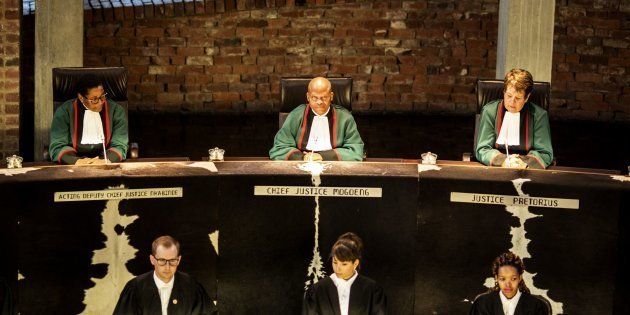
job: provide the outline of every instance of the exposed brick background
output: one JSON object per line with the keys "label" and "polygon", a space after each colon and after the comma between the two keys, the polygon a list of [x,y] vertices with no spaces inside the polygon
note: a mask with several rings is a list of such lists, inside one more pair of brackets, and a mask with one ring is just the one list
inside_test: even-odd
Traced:
{"label": "exposed brick background", "polygon": [[17,153],[18,149],[19,129],[19,81],[20,72],[19,61],[20,7],[20,0],[1,0],[0,3],[0,158],[4,159],[6,156]]}
{"label": "exposed brick background", "polygon": [[354,80],[353,109],[358,112],[409,111],[434,113],[439,112],[469,114],[474,112],[473,82],[479,77],[495,77],[498,0],[469,1],[369,1],[356,3],[321,5],[325,1],[313,1],[313,6],[297,7],[290,2],[282,7],[178,17],[162,17],[157,13],[168,15],[173,8],[166,6],[144,19],[124,19],[123,9],[87,18],[97,21],[86,25],[85,65],[94,66],[126,66],[130,72],[130,105],[140,110],[188,111],[270,112],[277,108],[279,97],[279,78],[285,76],[352,76]]}
{"label": "exposed brick background", "polygon": [[[344,4],[333,1],[307,1],[307,6],[295,6],[293,1],[267,1],[265,6],[278,6],[273,8],[256,9],[253,1],[226,1],[195,16],[176,16],[184,7],[162,6],[158,9],[129,12],[129,8],[87,16],[93,22],[86,25],[85,65],[127,66],[130,71],[130,94],[132,106],[141,110],[184,111],[270,112],[277,109],[280,76],[352,76],[354,80],[354,110],[358,112],[405,112],[471,114],[475,111],[473,82],[478,78],[495,77],[498,0],[430,1],[368,1]],[[621,1],[575,0],[557,0],[551,114],[554,118],[614,121],[630,121],[629,74],[630,40],[628,14],[630,6]],[[124,18],[133,15],[136,19]]]}
{"label": "exposed brick background", "polygon": [[[148,154],[202,156],[205,147],[219,143],[218,139],[230,139],[226,148],[235,155],[265,155],[276,124],[274,116],[266,114],[278,109],[279,77],[302,75],[351,76],[355,78],[354,109],[371,156],[415,156],[427,147],[438,150],[441,157],[456,158],[469,144],[439,148],[432,145],[462,138],[473,139],[469,125],[453,132],[453,126],[443,128],[420,119],[394,119],[397,129],[382,132],[381,116],[371,114],[397,112],[428,115],[437,121],[445,121],[436,114],[468,116],[474,112],[473,82],[479,77],[494,77],[499,0],[426,1],[348,0],[307,0],[305,6],[297,6],[293,0],[230,0],[203,7],[164,6],[86,11],[85,65],[123,65],[130,70],[130,117],[132,129],[155,115],[178,112],[173,120],[182,125],[169,125],[177,139],[160,147],[141,147]],[[628,165],[627,155],[630,145],[626,138],[630,125],[629,73],[630,5],[627,0],[557,0],[556,7],[551,116],[554,145],[562,165],[602,167],[578,151],[585,142],[614,161],[610,166]],[[21,141],[26,149],[32,147],[32,125],[23,127],[33,119],[33,15],[23,19],[22,74]],[[262,115],[273,119],[265,124],[253,118],[224,116],[233,124],[256,122],[255,133],[246,127],[235,135],[226,125],[213,129],[211,139],[205,142],[186,126],[188,113],[209,113],[194,121],[199,125],[225,119],[212,116],[215,112]],[[618,135],[614,145],[601,143],[601,136]],[[136,130],[140,143],[147,143],[144,133]],[[437,137],[428,142],[419,141],[425,134]],[[183,140],[188,146],[170,150]],[[262,145],[251,147],[252,136]],[[565,125],[559,119],[577,120]],[[33,154],[20,149],[27,157]],[[623,149],[613,149],[621,143]]]}
{"label": "exposed brick background", "polygon": [[587,119],[630,121],[630,1],[561,0],[556,2],[556,12],[554,36],[554,49],[552,83],[552,97],[551,106],[553,115]]}

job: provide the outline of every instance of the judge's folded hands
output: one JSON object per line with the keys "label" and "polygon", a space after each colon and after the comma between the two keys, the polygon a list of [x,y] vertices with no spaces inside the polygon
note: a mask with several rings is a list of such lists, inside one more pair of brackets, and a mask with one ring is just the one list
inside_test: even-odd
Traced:
{"label": "judge's folded hands", "polygon": [[528,167],[527,163],[522,159],[522,156],[515,154],[510,154],[504,161],[501,166],[505,168],[507,168],[524,169]]}
{"label": "judge's folded hands", "polygon": [[76,165],[97,165],[106,164],[105,160],[98,157],[93,157],[95,158],[82,158],[77,160],[75,164]]}
{"label": "judge's folded hands", "polygon": [[306,161],[323,161],[323,157],[318,153],[312,152],[302,152],[304,153],[303,160]]}

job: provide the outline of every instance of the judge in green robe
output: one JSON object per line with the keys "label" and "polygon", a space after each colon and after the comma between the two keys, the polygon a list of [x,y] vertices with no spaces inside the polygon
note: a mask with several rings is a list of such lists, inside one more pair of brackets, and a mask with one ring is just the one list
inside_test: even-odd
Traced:
{"label": "judge in green robe", "polygon": [[176,270],[182,258],[179,252],[179,242],[170,236],[161,236],[153,242],[150,260],[154,267],[154,270],[141,275],[128,282],[121,293],[113,314],[118,315],[147,315],[151,314],[186,315],[196,315],[217,314],[216,307],[210,299],[202,285],[187,274]]}
{"label": "judge in green robe", "polygon": [[77,98],[69,100],[62,104],[55,112],[51,126],[51,135],[49,149],[51,160],[60,164],[93,164],[104,163],[104,159],[96,159],[92,157],[103,157],[103,151],[110,162],[119,162],[125,159],[128,148],[128,133],[127,120],[124,108],[112,100],[108,99],[101,83],[95,75],[85,75],[78,84]]}
{"label": "judge in green robe", "polygon": [[307,95],[308,104],[300,105],[289,114],[283,125],[274,138],[274,144],[269,153],[271,160],[294,160],[361,161],[363,157],[363,150],[364,144],[360,136],[355,122],[350,112],[341,106],[332,104],[333,95],[331,83],[325,78],[319,77],[314,79],[309,83]]}
{"label": "judge in green robe", "polygon": [[[479,124],[477,142],[475,149],[476,159],[486,165],[521,168],[530,168],[545,169],[553,162],[553,154],[548,115],[544,109],[528,100],[533,89],[533,77],[528,71],[520,69],[513,69],[505,75],[504,86],[504,94],[503,99],[490,102],[482,108]],[[508,158],[507,152],[513,157]]]}

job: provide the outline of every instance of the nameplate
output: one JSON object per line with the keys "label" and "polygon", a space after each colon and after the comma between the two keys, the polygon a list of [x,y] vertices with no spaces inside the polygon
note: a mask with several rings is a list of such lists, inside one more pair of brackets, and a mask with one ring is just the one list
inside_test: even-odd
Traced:
{"label": "nameplate", "polygon": [[366,187],[323,187],[301,186],[254,186],[254,195],[259,196],[295,196],[312,197],[316,196],[325,197],[342,197],[365,198],[382,198],[382,188]]}
{"label": "nameplate", "polygon": [[130,189],[109,189],[105,190],[83,191],[59,192],[55,192],[54,197],[54,202],[86,201],[103,200],[128,199],[168,198],[179,198],[183,196],[183,187],[167,187],[165,188]]}
{"label": "nameplate", "polygon": [[500,195],[488,194],[479,194],[469,193],[451,192],[450,202],[472,203],[483,204],[497,204],[509,206],[524,206],[539,207],[552,208],[575,209],[579,209],[579,199],[546,198],[539,197],[523,196]]}

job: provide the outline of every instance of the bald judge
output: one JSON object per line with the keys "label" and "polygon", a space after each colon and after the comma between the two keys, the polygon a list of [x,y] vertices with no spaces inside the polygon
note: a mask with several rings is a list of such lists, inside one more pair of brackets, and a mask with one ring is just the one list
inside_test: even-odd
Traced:
{"label": "bald judge", "polygon": [[364,144],[360,136],[354,119],[349,111],[340,105],[331,104],[333,97],[332,87],[330,81],[322,77],[317,77],[310,81],[306,95],[308,104],[303,104],[294,109],[288,116],[282,127],[274,137],[274,144],[269,153],[270,158],[274,160],[352,161],[361,161],[363,157],[363,150]]}

